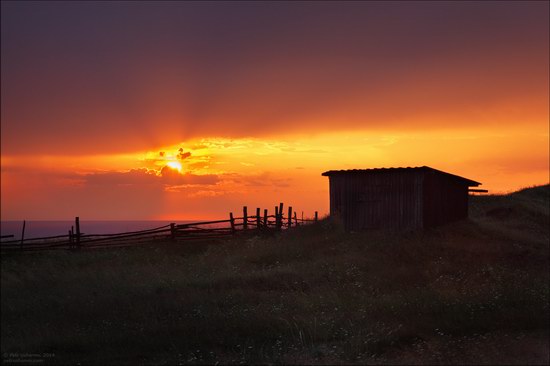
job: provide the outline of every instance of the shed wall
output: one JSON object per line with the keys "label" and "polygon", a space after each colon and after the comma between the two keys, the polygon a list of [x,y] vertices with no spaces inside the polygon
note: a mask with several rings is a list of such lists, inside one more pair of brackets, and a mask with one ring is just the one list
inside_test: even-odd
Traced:
{"label": "shed wall", "polygon": [[425,175],[423,196],[424,198],[423,212],[424,220],[424,227],[431,227],[467,218],[468,216],[468,184],[434,172],[427,172]]}
{"label": "shed wall", "polygon": [[337,216],[341,218],[346,230],[383,229],[402,230],[422,228],[423,222],[423,173],[418,171],[399,171],[390,173],[386,172],[363,174],[337,174],[329,176],[330,202],[330,211],[332,216]]}

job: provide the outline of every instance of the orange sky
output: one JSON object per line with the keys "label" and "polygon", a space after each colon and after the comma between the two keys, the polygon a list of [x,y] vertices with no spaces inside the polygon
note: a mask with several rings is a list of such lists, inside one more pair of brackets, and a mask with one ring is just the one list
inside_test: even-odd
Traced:
{"label": "orange sky", "polygon": [[[226,217],[229,211],[240,212],[244,205],[271,209],[281,201],[307,216],[328,211],[328,180],[320,175],[325,170],[426,165],[484,183],[482,187],[496,193],[549,182],[549,23],[547,2],[368,3],[233,3],[161,3],[75,4],[2,3],[2,89],[1,220],[42,219],[149,219],[176,220]],[[152,27],[141,29],[145,19]]]}
{"label": "orange sky", "polygon": [[51,218],[52,213],[57,213],[56,218],[68,218],[77,214],[88,219],[202,219],[224,217],[229,211],[240,212],[242,205],[272,209],[280,200],[309,216],[316,210],[323,214],[328,211],[328,181],[319,174],[327,170],[378,167],[427,165],[479,181],[492,192],[503,192],[534,184],[542,184],[548,181],[548,134],[512,132],[477,131],[447,131],[423,133],[392,133],[360,131],[312,135],[298,135],[275,138],[203,138],[146,151],[123,154],[69,156],[65,155],[4,157],[2,177],[2,212],[12,214],[14,219],[24,218],[34,213],[33,219]]}

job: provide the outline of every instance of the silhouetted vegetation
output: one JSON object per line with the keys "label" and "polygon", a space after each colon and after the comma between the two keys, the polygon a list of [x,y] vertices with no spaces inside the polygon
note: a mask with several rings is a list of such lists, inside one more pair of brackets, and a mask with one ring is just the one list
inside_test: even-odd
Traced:
{"label": "silhouetted vegetation", "polygon": [[120,364],[202,364],[276,363],[337,364],[435,364],[547,364],[549,333],[549,186],[526,189],[506,196],[476,196],[471,199],[469,220],[421,232],[395,234],[384,232],[344,233],[338,223],[328,220],[274,235],[230,240],[221,243],[166,245],[85,251],[61,251],[2,255],[1,300],[1,353],[52,353],[45,363]]}

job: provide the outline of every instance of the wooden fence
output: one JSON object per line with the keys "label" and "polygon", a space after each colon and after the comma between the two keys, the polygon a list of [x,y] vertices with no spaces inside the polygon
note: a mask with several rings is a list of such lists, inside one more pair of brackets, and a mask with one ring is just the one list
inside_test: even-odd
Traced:
{"label": "wooden fence", "polygon": [[269,216],[267,208],[261,211],[258,207],[254,215],[249,215],[247,207],[243,207],[243,217],[235,217],[231,211],[228,219],[180,224],[172,223],[151,229],[111,234],[88,234],[81,232],[79,217],[75,217],[75,224],[68,230],[66,234],[46,237],[30,238],[25,238],[25,220],[23,224],[21,239],[12,239],[15,235],[5,235],[0,238],[0,252],[63,249],[81,249],[126,246],[150,243],[158,241],[199,241],[219,239],[234,235],[240,235],[248,233],[269,232],[290,228],[318,221],[318,215],[317,210],[312,218],[297,217],[297,213],[289,206],[286,217],[283,213],[284,205],[280,203],[275,209],[275,213]]}

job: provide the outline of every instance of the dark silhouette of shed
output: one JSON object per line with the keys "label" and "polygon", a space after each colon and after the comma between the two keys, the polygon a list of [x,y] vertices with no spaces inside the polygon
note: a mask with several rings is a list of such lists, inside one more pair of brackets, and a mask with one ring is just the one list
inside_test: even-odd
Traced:
{"label": "dark silhouette of shed", "polygon": [[468,218],[468,201],[469,187],[479,186],[481,183],[425,166],[410,168],[387,168],[356,170],[331,170],[321,174],[329,177],[330,195],[330,215],[339,217],[343,222],[346,230],[382,229],[399,230],[411,230],[431,227],[458,220]]}

